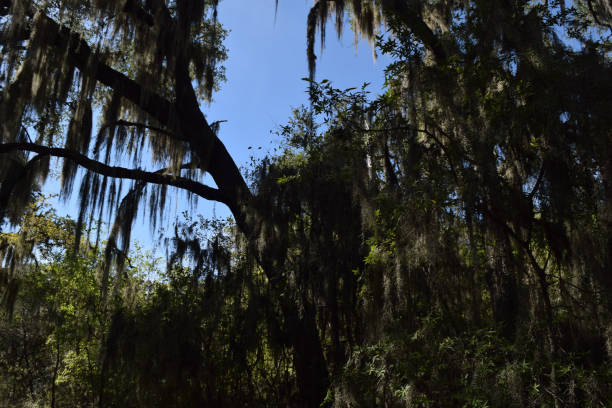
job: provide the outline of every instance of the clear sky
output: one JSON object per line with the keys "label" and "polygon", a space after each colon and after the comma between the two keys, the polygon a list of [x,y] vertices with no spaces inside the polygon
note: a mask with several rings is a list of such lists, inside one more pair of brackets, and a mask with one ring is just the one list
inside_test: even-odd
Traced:
{"label": "clear sky", "polygon": [[[221,126],[219,136],[239,166],[249,166],[251,156],[261,158],[278,144],[278,136],[270,133],[287,122],[294,108],[308,103],[306,92],[307,83],[300,78],[308,77],[308,67],[306,55],[306,23],[308,11],[313,4],[311,0],[279,0],[277,14],[275,19],[275,0],[222,0],[219,5],[219,20],[230,32],[225,43],[229,51],[229,58],[225,63],[227,80],[213,97],[213,103],[201,106],[209,121],[226,120]],[[384,69],[389,61],[381,55],[375,63],[372,54],[372,48],[368,41],[362,40],[355,51],[353,34],[347,24],[343,37],[338,40],[332,26],[328,27],[326,44],[323,54],[317,46],[317,80],[329,79],[336,88],[360,87],[365,81],[372,84],[367,88],[375,94],[381,91],[384,80]],[[145,218],[141,216],[137,219],[132,236],[146,248],[153,247],[152,233]],[[170,223],[187,208],[184,204],[185,194],[179,193],[168,200],[166,220]],[[208,217],[214,215],[224,217],[231,215],[223,204],[212,204],[200,199],[196,211]],[[69,203],[64,208],[77,208],[74,199]]]}
{"label": "clear sky", "polygon": [[[215,101],[209,108],[203,107],[210,120],[229,120],[221,125],[220,137],[239,163],[246,163],[249,154],[248,145],[261,146],[263,151],[274,141],[269,131],[287,122],[293,108],[306,103],[306,82],[300,79],[308,76],[306,52],[306,18],[313,1],[307,0],[280,0],[275,21],[274,0],[255,0],[249,1],[225,0],[220,3],[219,20],[231,31],[226,42],[229,52],[229,58],[226,64],[227,81],[214,97]],[[383,73],[385,61],[380,59],[375,63],[372,57],[372,49],[368,41],[361,41],[355,51],[353,34],[347,26],[343,37],[338,40],[333,29],[329,26],[326,44],[323,54],[318,50],[316,79],[330,79],[336,88],[358,87],[364,82],[371,82],[370,90],[375,91],[380,90],[384,80]]]}

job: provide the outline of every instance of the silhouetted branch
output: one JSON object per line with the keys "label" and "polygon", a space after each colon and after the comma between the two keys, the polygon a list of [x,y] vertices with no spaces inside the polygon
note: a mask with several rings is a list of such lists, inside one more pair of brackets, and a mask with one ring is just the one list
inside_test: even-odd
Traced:
{"label": "silhouetted branch", "polygon": [[101,162],[93,160],[84,155],[72,150],[61,148],[53,148],[31,143],[10,143],[6,144],[0,144],[0,153],[7,153],[18,150],[23,151],[32,151],[44,156],[64,157],[89,170],[102,175],[110,177],[136,180],[155,184],[159,184],[172,186],[189,191],[205,199],[221,202],[227,204],[227,198],[220,190],[210,187],[187,178],[136,169],[131,169],[107,165]]}

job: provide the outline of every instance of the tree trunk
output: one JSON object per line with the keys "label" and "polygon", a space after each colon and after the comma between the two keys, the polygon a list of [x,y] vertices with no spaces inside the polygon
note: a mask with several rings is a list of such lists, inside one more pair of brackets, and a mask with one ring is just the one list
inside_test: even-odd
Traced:
{"label": "tree trunk", "polygon": [[[279,259],[273,258],[283,256],[282,242],[266,242],[264,249],[257,242],[261,224],[269,221],[259,214],[256,208],[252,205],[253,197],[237,166],[223,144],[212,131],[199,107],[198,101],[190,81],[186,64],[177,62],[177,100],[176,104],[182,131],[188,139],[193,151],[197,153],[205,170],[212,176],[219,189],[227,198],[226,202],[232,213],[238,227],[246,237],[250,249],[256,256],[270,282],[277,282],[282,279],[275,265],[282,265]],[[285,318],[295,323],[290,326],[288,336],[291,341],[300,399],[309,407],[319,407],[327,391],[328,377],[326,364],[316,324],[314,307],[305,303],[303,317],[298,314],[297,298],[292,303],[284,305],[282,310]]]}
{"label": "tree trunk", "polygon": [[296,372],[297,381],[299,392],[299,398],[304,407],[319,407],[326,394],[328,386],[328,374],[325,360],[318,333],[313,307],[305,305],[302,319],[298,316],[297,309],[293,304],[294,313],[292,319],[295,323],[290,337],[292,341],[294,365]]}

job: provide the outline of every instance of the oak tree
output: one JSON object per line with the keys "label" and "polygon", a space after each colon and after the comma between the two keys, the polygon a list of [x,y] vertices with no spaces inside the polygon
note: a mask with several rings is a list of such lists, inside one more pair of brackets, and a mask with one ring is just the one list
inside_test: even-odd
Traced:
{"label": "oak tree", "polygon": [[[348,10],[355,32],[367,36],[395,60],[388,70],[388,93],[372,104],[361,96],[311,84],[312,112],[300,114],[294,128],[287,127],[294,150],[287,156],[262,163],[252,192],[201,108],[224,75],[218,63],[225,58],[215,0],[2,1],[2,99],[0,107],[1,215],[16,223],[35,186],[46,181],[52,157],[62,158],[62,195],[68,196],[77,182],[81,204],[76,229],[110,211],[114,216],[102,279],[105,291],[112,267],[121,268],[133,220],[141,202],[148,202],[153,222],[162,216],[168,187],[176,187],[201,198],[226,203],[275,296],[265,308],[275,309],[282,340],[291,350],[302,403],[317,407],[329,389],[330,370],[336,379],[345,366],[362,360],[348,358],[351,348],[403,325],[418,334],[435,309],[448,319],[451,334],[492,317],[509,343],[527,329],[541,332],[550,365],[550,393],[556,395],[555,363],[564,346],[559,310],[570,310],[587,297],[591,286],[598,288],[590,318],[596,321],[612,309],[606,295],[612,293],[612,164],[610,151],[610,24],[612,19],[609,4],[600,0],[533,2],[358,0],[318,0],[308,14],[308,61],[314,79],[316,33],[324,40],[327,19],[334,18],[340,34]],[[325,116],[323,136],[317,133],[312,114]],[[533,314],[546,316],[535,327],[520,325]],[[372,404],[390,397],[374,386]],[[418,367],[420,358],[406,351],[406,360]],[[213,178],[216,188],[201,183],[205,172]],[[446,394],[450,390],[433,388],[422,395]],[[416,380],[415,387],[427,391],[429,382]],[[383,21],[388,30],[387,37],[377,37]],[[132,180],[124,196],[121,180]],[[133,167],[117,165],[126,156]],[[82,178],[76,177],[78,167],[86,170]],[[357,321],[365,317],[372,330]]]}

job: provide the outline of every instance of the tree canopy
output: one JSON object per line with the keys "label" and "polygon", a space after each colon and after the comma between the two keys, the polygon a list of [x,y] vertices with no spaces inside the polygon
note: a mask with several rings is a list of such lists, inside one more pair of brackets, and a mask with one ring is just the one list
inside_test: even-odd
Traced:
{"label": "tree canopy", "polygon": [[[37,313],[32,290],[50,295],[57,286],[78,294],[59,292],[47,308],[56,326],[12,326],[0,340],[13,345],[1,362],[20,361],[0,390],[11,388],[11,403],[34,399],[42,405],[71,404],[110,406],[544,406],[597,406],[611,403],[612,313],[612,70],[610,58],[612,10],[606,1],[490,1],[316,0],[308,16],[309,106],[299,109],[279,132],[284,140],[281,154],[261,160],[245,179],[200,108],[223,79],[225,29],[217,22],[217,1],[153,0],[71,1],[0,1],[2,93],[0,109],[0,209],[4,221],[20,227],[19,233],[2,233],[2,298],[23,322]],[[236,224],[188,220],[177,226],[164,281],[147,284],[131,275],[130,230],[140,204],[146,201],[153,224],[163,216],[169,186],[228,205]],[[372,100],[364,87],[338,91],[328,81],[314,82],[316,36],[324,43],[327,19],[334,18],[339,35],[348,16],[356,35],[364,35],[394,61],[386,69],[386,93]],[[52,167],[51,157],[61,158],[61,194],[68,197],[79,182],[80,213],[74,223],[31,208]],[[105,219],[113,220],[107,242],[83,235]],[[39,243],[62,249],[44,253],[42,264],[33,258]],[[42,233],[31,235],[31,219],[44,219]],[[25,330],[37,330],[39,343],[29,344]],[[74,316],[96,320],[85,329]],[[215,188],[201,182],[205,173],[213,177]],[[81,401],[66,390],[84,389]],[[69,225],[75,234],[67,236],[59,225]],[[19,296],[18,282],[31,288]],[[30,386],[19,386],[18,378],[28,378]],[[86,171],[82,178],[75,177],[78,166]],[[73,377],[58,377],[61,367]],[[131,168],[116,165],[127,158]]]}

